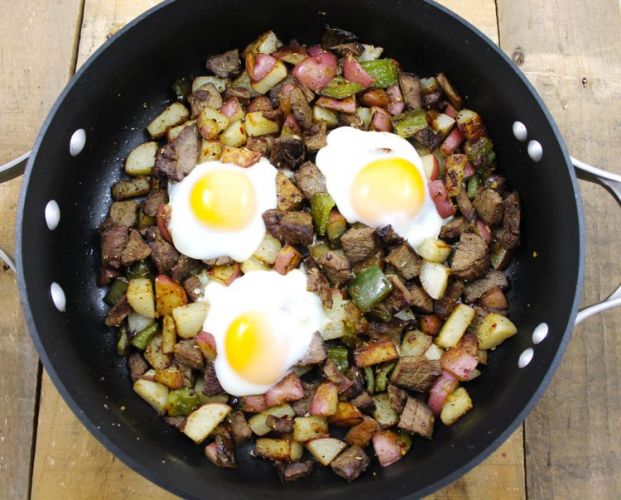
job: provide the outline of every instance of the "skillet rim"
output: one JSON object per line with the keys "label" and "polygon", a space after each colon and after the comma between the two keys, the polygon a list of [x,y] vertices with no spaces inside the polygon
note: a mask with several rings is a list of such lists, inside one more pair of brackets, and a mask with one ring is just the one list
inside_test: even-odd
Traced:
{"label": "skillet rim", "polygon": [[[55,386],[74,414],[96,439],[124,463],[150,481],[175,494],[187,498],[188,494],[180,486],[163,479],[123,450],[88,418],[64,384],[61,377],[44,348],[35,324],[28,296],[22,251],[23,239],[23,217],[28,190],[39,149],[54,117],[59,110],[67,95],[82,76],[107,48],[149,16],[174,4],[177,0],[165,0],[136,17],[103,43],[82,65],[74,74],[57,98],[43,122],[36,138],[25,171],[18,200],[15,233],[16,263],[19,295],[28,331],[42,363]],[[468,460],[461,466],[440,479],[402,498],[422,497],[434,492],[458,479],[483,461],[505,441],[525,419],[540,399],[550,383],[564,354],[575,327],[575,320],[583,291],[585,256],[585,233],[583,207],[576,175],[565,143],[554,119],[536,89],[502,49],[471,23],[447,8],[431,0],[419,0],[461,24],[480,39],[485,44],[512,70],[514,76],[526,87],[547,120],[553,135],[561,150],[570,179],[574,195],[578,224],[578,250],[579,262],[573,301],[567,324],[558,347],[544,375],[526,404],[511,423],[481,451]]]}

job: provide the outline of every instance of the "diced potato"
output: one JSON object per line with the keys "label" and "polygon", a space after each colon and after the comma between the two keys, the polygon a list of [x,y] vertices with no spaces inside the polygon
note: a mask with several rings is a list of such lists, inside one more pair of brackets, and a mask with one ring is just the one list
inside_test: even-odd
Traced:
{"label": "diced potato", "polygon": [[444,265],[423,260],[420,270],[420,280],[423,288],[431,298],[438,300],[444,295],[448,282],[450,271],[450,269]]}
{"label": "diced potato", "polygon": [[127,301],[134,311],[142,316],[149,318],[155,318],[155,314],[154,293],[152,284],[150,279],[146,278],[135,278],[130,280],[129,281],[127,291]]}
{"label": "diced potato", "polygon": [[215,360],[217,353],[217,348],[215,339],[213,334],[203,331],[202,331],[194,338],[201,351],[206,360],[212,362]]}
{"label": "diced potato", "polygon": [[252,257],[251,258],[241,263],[241,271],[245,274],[254,271],[266,271],[270,270],[270,267]]}
{"label": "diced potato", "polygon": [[313,416],[309,416],[307,417],[297,417],[294,419],[293,430],[293,439],[298,442],[306,442],[315,439],[329,436],[329,431],[328,424],[325,417]]}
{"label": "diced potato", "polygon": [[247,140],[247,136],[244,124],[241,120],[237,120],[230,124],[227,129],[223,131],[220,137],[220,142],[224,145],[232,147],[240,147],[244,145]]}
{"label": "diced potato", "polygon": [[273,265],[282,246],[279,240],[267,232],[259,246],[252,256],[256,260],[266,265]]}
{"label": "diced potato", "polygon": [[166,354],[170,354],[174,352],[174,346],[177,341],[177,337],[176,328],[174,320],[171,315],[167,315],[163,317],[162,324],[162,352]]}
{"label": "diced potato", "polygon": [[370,442],[375,432],[379,429],[379,425],[376,420],[368,416],[364,416],[363,421],[349,430],[344,439],[349,444],[353,446],[359,446],[364,449]]}
{"label": "diced potato", "polygon": [[210,161],[219,159],[222,153],[223,147],[222,143],[218,140],[208,140],[202,139],[199,151],[199,157],[198,162],[201,163],[206,161]]}
{"label": "diced potato", "polygon": [[244,71],[232,82],[232,87],[247,89],[250,93],[250,97],[255,97],[260,95],[252,86],[252,81],[250,77],[246,71]]}
{"label": "diced potato", "polygon": [[304,449],[300,443],[286,439],[258,438],[255,443],[255,452],[257,456],[270,459],[276,461],[296,461],[300,459]]}
{"label": "diced potato", "polygon": [[473,408],[473,404],[469,395],[465,388],[461,387],[449,395],[442,409],[440,417],[441,421],[446,425],[451,425],[462,416]]}
{"label": "diced potato", "polygon": [[417,330],[407,332],[404,334],[400,349],[400,356],[419,356],[425,353],[433,341],[432,337],[418,330]]}
{"label": "diced potato", "polygon": [[372,117],[372,113],[370,108],[366,107],[358,107],[356,111],[356,115],[359,117],[362,122],[362,128],[366,130],[369,126],[371,122]]}
{"label": "diced potato", "polygon": [[163,353],[161,348],[162,346],[162,334],[156,334],[146,347],[143,354],[148,363],[157,370],[167,368],[171,362],[171,355]]}
{"label": "diced potato", "polygon": [[190,414],[187,418],[187,420],[182,432],[192,439],[195,443],[199,444],[204,441],[207,437],[225,418],[231,411],[231,407],[225,404],[215,403],[210,403],[202,406]]}
{"label": "diced potato", "polygon": [[261,111],[246,113],[245,120],[245,127],[247,135],[256,137],[265,135],[276,134],[280,129],[279,124],[276,122],[268,119],[264,117]]}
{"label": "diced potato", "polygon": [[438,160],[436,156],[432,153],[428,153],[421,156],[423,167],[427,180],[438,180],[440,173],[440,165]]}
{"label": "diced potato", "polygon": [[176,282],[166,275],[157,275],[155,282],[156,311],[159,316],[169,315],[173,309],[186,304],[188,302],[185,290],[180,284]]}
{"label": "diced potato", "polygon": [[376,395],[372,398],[375,404],[375,408],[372,414],[375,419],[381,428],[386,428],[391,427],[397,424],[399,420],[399,416],[392,407],[388,393],[384,392]]}
{"label": "diced potato", "polygon": [[218,76],[197,76],[192,82],[192,93],[209,83],[213,85],[219,93],[223,93],[226,89],[229,84],[231,83],[229,79],[217,77]]}
{"label": "diced potato", "polygon": [[328,418],[329,423],[336,426],[345,427],[351,427],[360,424],[364,417],[358,408],[349,402],[338,401],[336,413]]}
{"label": "diced potato", "polygon": [[197,377],[194,386],[194,392],[198,395],[199,399],[201,405],[215,403],[226,404],[229,398],[228,394],[224,393],[220,394],[217,394],[213,396],[209,396],[205,395],[203,391],[204,387],[204,377]]}
{"label": "diced potato", "polygon": [[444,350],[436,344],[432,343],[424,354],[425,358],[431,361],[438,360],[443,356]]}
{"label": "diced potato", "polygon": [[168,142],[172,142],[178,137],[182,130],[183,130],[188,126],[194,125],[196,122],[196,120],[189,120],[177,126],[171,128],[167,131],[166,136]]}
{"label": "diced potato", "polygon": [[274,270],[284,275],[290,271],[298,267],[302,260],[302,255],[293,247],[289,245],[285,245],[279,252],[276,259],[274,263]]}
{"label": "diced potato", "polygon": [[455,124],[455,119],[445,114],[440,113],[433,119],[432,124],[433,129],[437,132],[444,136],[448,135],[448,134],[452,129]]}
{"label": "diced potato", "polygon": [[277,417],[287,417],[292,418],[296,416],[294,411],[290,404],[286,403],[285,404],[269,408],[251,417],[248,421],[249,426],[256,435],[261,436],[268,434],[271,430],[266,424],[267,417],[270,415]]}
{"label": "diced potato", "polygon": [[180,338],[189,338],[194,337],[197,333],[201,331],[207,313],[208,307],[206,303],[199,301],[175,308],[172,312],[172,316],[175,322],[177,333]]}
{"label": "diced potato", "polygon": [[241,275],[240,267],[240,263],[234,263],[232,264],[227,264],[215,266],[207,271],[207,274],[210,280],[216,281],[226,286],[230,285],[235,279]]}
{"label": "diced potato", "polygon": [[141,144],[132,150],[128,156],[125,163],[125,171],[128,175],[135,176],[143,176],[150,175],[155,164],[155,160],[158,148],[158,143],[154,141]]}
{"label": "diced potato", "polygon": [[450,255],[452,248],[449,244],[441,240],[433,238],[427,238],[416,248],[416,252],[424,259],[430,262],[437,263],[443,263]]}
{"label": "diced potato", "polygon": [[270,31],[264,33],[260,36],[254,41],[246,47],[242,54],[245,58],[246,53],[258,54],[256,53],[270,54],[275,51],[279,48],[283,46],[282,42],[279,40],[274,32],[270,30]]}
{"label": "diced potato", "polygon": [[169,106],[147,126],[147,130],[154,139],[164,136],[169,129],[178,125],[186,121],[190,118],[190,114],[187,108],[182,103],[175,102]]}
{"label": "diced potato", "polygon": [[325,323],[323,329],[320,333],[324,340],[332,340],[342,337],[348,333],[347,326],[347,312],[350,301],[343,298],[339,291],[333,293],[333,303],[331,308],[325,311],[329,321]]}
{"label": "diced potato", "polygon": [[197,125],[200,133],[203,138],[209,140],[216,139],[220,133],[227,129],[229,125],[229,119],[219,111],[208,107],[206,107],[201,110],[197,120]]}
{"label": "diced potato", "polygon": [[333,415],[337,412],[338,398],[338,388],[333,382],[324,381],[318,385],[313,396],[310,407],[310,414],[317,416],[328,416]]}
{"label": "diced potato", "polygon": [[325,466],[329,465],[343,449],[348,445],[339,439],[327,437],[329,438],[321,438],[310,441],[306,443],[306,447],[308,450],[318,462]]}
{"label": "diced potato", "polygon": [[161,415],[165,414],[169,390],[165,385],[153,381],[147,380],[141,378],[135,382],[133,388],[136,393],[149,404]]}
{"label": "diced potato", "polygon": [[446,349],[457,346],[457,345],[474,317],[475,313],[474,309],[464,304],[458,304],[446,321],[442,327],[436,339],[436,343],[440,346]]}
{"label": "diced potato", "polygon": [[324,121],[328,128],[335,127],[339,124],[338,120],[338,116],[336,112],[317,106],[313,106],[313,121],[318,122]]}
{"label": "diced potato", "polygon": [[517,327],[506,317],[496,313],[490,313],[482,320],[477,329],[477,337],[480,349],[490,349],[499,345],[507,339],[517,333]]}
{"label": "diced potato", "polygon": [[247,167],[253,165],[261,159],[261,153],[245,147],[236,148],[225,145],[220,159],[221,163],[232,163],[241,167]]}
{"label": "diced potato", "polygon": [[282,81],[287,75],[287,69],[284,63],[277,61],[275,65],[271,71],[263,78],[257,82],[251,83],[253,89],[260,94],[265,94],[273,87]]}
{"label": "diced potato", "polygon": [[154,381],[162,384],[166,386],[170,389],[179,389],[183,387],[183,375],[179,368],[175,366],[170,367],[156,370],[154,377]]}
{"label": "diced potato", "polygon": [[399,356],[396,346],[390,339],[382,339],[380,340],[375,340],[361,345],[354,350],[354,359],[357,366],[362,367],[366,367],[391,361],[396,360]]}

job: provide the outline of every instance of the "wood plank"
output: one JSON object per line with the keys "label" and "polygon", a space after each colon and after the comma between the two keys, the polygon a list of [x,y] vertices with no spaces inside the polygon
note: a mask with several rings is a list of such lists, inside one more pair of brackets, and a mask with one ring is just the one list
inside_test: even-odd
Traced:
{"label": "wood plank", "polygon": [[[29,3],[0,0],[0,41],[0,164],[30,149],[38,129],[49,108],[70,76],[74,59],[75,35],[81,7],[79,0]],[[27,498],[30,486],[31,450],[37,392],[38,358],[26,330],[19,302],[15,276],[8,269],[0,268],[0,330],[2,337],[0,348],[0,390],[3,410],[0,422],[0,498]],[[21,180],[17,179],[0,186],[0,247],[13,254],[16,207]]]}
{"label": "wood plank", "polygon": [[[97,494],[109,497],[136,495],[152,498],[171,498],[168,494],[130,470],[104,449],[81,425],[66,406],[45,376],[42,391],[33,498],[50,498],[69,495],[74,498],[88,498]],[[520,428],[501,449],[475,470],[435,496],[435,498],[476,498],[484,496],[500,496],[512,499],[524,498],[522,433]],[[82,63],[107,37],[152,3],[144,1],[136,2],[123,1],[109,2],[98,0],[86,0],[78,62]],[[497,40],[495,6],[493,0],[447,0],[442,3],[469,19],[483,30],[492,40]],[[85,482],[86,477],[94,479]]]}
{"label": "wood plank", "polygon": [[[522,1],[498,0],[501,45],[508,54],[521,53],[522,69],[542,95],[560,127],[570,150],[575,156],[603,168],[621,173],[619,132],[621,124],[621,14],[618,0],[600,0],[585,2],[578,0]],[[621,337],[618,330],[621,323],[621,311],[617,310],[590,319],[576,330],[560,368],[546,394],[526,422],[526,443],[527,491],[531,498],[618,498],[621,491],[621,436],[618,431],[621,424]],[[600,187],[581,182],[587,232],[587,249],[584,303],[589,304],[602,299],[621,282],[618,250],[621,245],[618,205]]]}

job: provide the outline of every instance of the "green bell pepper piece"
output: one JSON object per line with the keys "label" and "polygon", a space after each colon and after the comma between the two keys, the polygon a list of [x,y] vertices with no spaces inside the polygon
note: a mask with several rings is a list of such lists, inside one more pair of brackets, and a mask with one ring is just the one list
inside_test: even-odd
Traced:
{"label": "green bell pepper piece", "polygon": [[172,85],[172,89],[175,96],[178,101],[184,101],[187,97],[192,91],[192,84],[191,80],[187,77],[183,77],[174,81]]}
{"label": "green bell pepper piece", "polygon": [[396,363],[389,363],[384,365],[376,367],[375,376],[375,392],[378,393],[383,392],[386,390],[388,383],[388,376],[394,367]]}
{"label": "green bell pepper piece", "polygon": [[496,155],[492,141],[486,137],[482,137],[472,143],[468,142],[467,141],[464,147],[464,151],[468,157],[469,161],[478,171],[492,165],[496,159]]}
{"label": "green bell pepper piece", "polygon": [[331,210],[335,207],[335,202],[329,194],[325,193],[316,193],[312,196],[311,203],[311,213],[316,232],[321,236],[325,235],[328,222]]}
{"label": "green bell pepper piece", "polygon": [[398,80],[397,66],[394,60],[387,58],[379,59],[368,61],[364,61],[360,62],[362,67],[374,81],[374,86],[377,88],[386,88],[396,84]]}
{"label": "green bell pepper piece", "polygon": [[116,348],[118,356],[124,357],[128,354],[129,346],[129,339],[126,326],[122,325],[119,330],[119,336]]}
{"label": "green bell pepper piece", "polygon": [[394,131],[401,137],[408,138],[413,137],[418,132],[426,128],[427,124],[426,115],[424,111],[420,110],[412,110],[393,117],[392,119]]}
{"label": "green bell pepper piece", "polygon": [[372,367],[365,367],[364,370],[364,376],[366,384],[367,392],[372,395],[374,392],[375,385],[374,378],[374,373]]}
{"label": "green bell pepper piece", "polygon": [[135,263],[128,268],[126,273],[128,279],[141,278],[151,278],[151,267],[148,262],[143,260]]}
{"label": "green bell pepper piece", "polygon": [[168,415],[173,417],[178,416],[186,416],[198,408],[199,404],[199,397],[193,389],[187,388],[183,388],[181,389],[169,391],[167,402]]}
{"label": "green bell pepper piece", "polygon": [[401,444],[401,454],[404,455],[408,453],[412,446],[413,442],[411,435],[407,433],[402,431],[398,431],[397,434],[399,440]]}
{"label": "green bell pepper piece", "polygon": [[359,83],[351,82],[340,76],[336,76],[329,82],[327,86],[322,89],[319,93],[324,96],[336,99],[343,99],[349,97],[362,90],[363,88]]}
{"label": "green bell pepper piece", "polygon": [[108,292],[104,298],[104,300],[108,305],[112,306],[116,305],[126,292],[128,287],[128,281],[122,277],[118,277],[112,284]]}
{"label": "green bell pepper piece", "polygon": [[131,339],[131,344],[138,349],[144,350],[159,330],[159,326],[157,322],[153,322],[138,333]]}
{"label": "green bell pepper piece", "polygon": [[332,360],[336,365],[343,374],[349,367],[349,363],[348,350],[345,346],[337,345],[327,346],[327,354],[328,358]]}
{"label": "green bell pepper piece", "polygon": [[387,297],[392,290],[392,285],[378,266],[372,266],[357,274],[347,287],[351,298],[361,311],[368,312]]}
{"label": "green bell pepper piece", "polygon": [[479,176],[480,175],[476,174],[468,179],[467,184],[467,195],[469,199],[474,199],[480,186],[481,181]]}

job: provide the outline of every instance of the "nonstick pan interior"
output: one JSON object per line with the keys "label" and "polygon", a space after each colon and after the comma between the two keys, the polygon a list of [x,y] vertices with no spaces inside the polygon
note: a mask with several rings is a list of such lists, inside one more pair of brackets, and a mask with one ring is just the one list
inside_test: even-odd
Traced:
{"label": "nonstick pan interior", "polygon": [[[316,0],[300,2],[277,0],[263,2],[182,0],[167,2],[117,34],[96,57],[86,63],[51,112],[36,143],[22,191],[17,243],[21,291],[29,327],[48,372],[78,416],[105,445],[144,475],[183,496],[257,498],[278,494],[285,498],[330,498],[342,495],[389,498],[427,493],[461,474],[482,459],[515,428],[545,388],[568,340],[582,277],[582,225],[575,183],[561,139],[545,108],[519,74],[492,44],[437,6],[421,1]],[[240,454],[238,471],[219,470],[205,459],[202,449],[165,424],[132,390],[124,360],[115,355],[116,334],[103,326],[103,291],[94,285],[99,256],[97,231],[110,203],[109,186],[120,177],[124,160],[131,149],[148,138],[143,127],[171,101],[170,84],[180,76],[202,74],[205,56],[245,45],[266,29],[273,29],[285,41],[293,37],[303,42],[317,41],[324,22],[356,32],[363,41],[381,46],[407,69],[423,76],[444,70],[472,107],[481,113],[496,146],[501,171],[521,194],[523,205],[523,242],[512,268],[511,315],[520,333],[492,354],[482,377],[467,385],[476,408],[452,427],[437,426],[432,442],[416,438],[411,453],[389,469],[376,466],[350,486],[329,471],[316,471],[310,479],[288,484],[279,484],[273,465],[250,457],[247,448]],[[528,158],[526,144],[515,139],[511,130],[515,119],[527,125],[530,138],[543,144],[543,159],[537,164]],[[61,223],[55,231],[48,230],[43,214],[49,200],[57,200],[61,210]],[[79,128],[86,130],[86,147],[77,157],[69,156],[69,137]],[[67,295],[66,313],[57,311],[50,298],[50,284],[56,281]],[[547,322],[551,334],[536,347],[530,339],[535,326]],[[521,352],[533,346],[534,358],[524,369],[517,368]]]}

